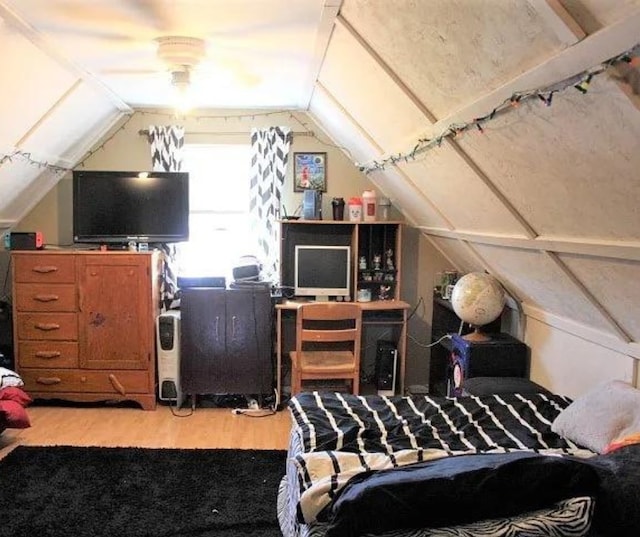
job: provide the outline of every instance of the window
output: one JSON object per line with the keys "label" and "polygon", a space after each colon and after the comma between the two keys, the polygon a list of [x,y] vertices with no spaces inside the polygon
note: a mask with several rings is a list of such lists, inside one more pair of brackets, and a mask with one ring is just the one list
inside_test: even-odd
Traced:
{"label": "window", "polygon": [[234,144],[224,145],[194,145],[185,145],[183,169],[189,172],[190,208],[190,241],[179,246],[179,262],[178,273],[187,276],[225,276],[229,281],[233,266],[242,255],[256,254],[250,230],[249,205],[249,185],[251,169],[251,145]]}

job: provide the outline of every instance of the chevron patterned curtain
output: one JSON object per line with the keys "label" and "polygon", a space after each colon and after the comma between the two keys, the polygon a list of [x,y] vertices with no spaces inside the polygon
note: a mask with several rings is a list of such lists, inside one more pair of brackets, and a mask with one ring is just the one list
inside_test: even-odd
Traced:
{"label": "chevron patterned curtain", "polygon": [[275,284],[279,284],[279,227],[276,221],[280,215],[282,188],[286,174],[292,135],[289,127],[272,127],[267,129],[252,129],[251,133],[252,157],[252,167],[250,185],[250,205],[251,225],[257,239],[258,247],[258,257],[262,265],[262,275],[264,279]]}
{"label": "chevron patterned curtain", "polygon": [[170,126],[150,126],[148,136],[150,145],[152,160],[152,167],[153,171],[180,171],[182,167],[184,140],[184,127],[168,125]]}
{"label": "chevron patterned curtain", "polygon": [[[150,126],[148,137],[150,145],[153,171],[180,171],[183,163],[184,127],[178,126]],[[160,308],[162,312],[172,308],[177,293],[176,254],[176,245],[163,243],[157,246],[163,251],[164,257],[162,280],[160,288],[161,300]]]}

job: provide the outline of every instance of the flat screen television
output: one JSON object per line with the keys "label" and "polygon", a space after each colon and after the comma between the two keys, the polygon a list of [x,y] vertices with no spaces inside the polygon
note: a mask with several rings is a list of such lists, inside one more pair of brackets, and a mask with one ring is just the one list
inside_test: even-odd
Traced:
{"label": "flat screen television", "polygon": [[331,297],[350,297],[351,259],[350,246],[304,245],[296,245],[294,263],[294,292],[296,296],[311,296],[318,300],[327,300]]}
{"label": "flat screen television", "polygon": [[92,243],[125,244],[131,242],[179,242],[189,240],[189,204],[188,173],[184,172],[93,171],[73,171],[73,231],[74,243]]}

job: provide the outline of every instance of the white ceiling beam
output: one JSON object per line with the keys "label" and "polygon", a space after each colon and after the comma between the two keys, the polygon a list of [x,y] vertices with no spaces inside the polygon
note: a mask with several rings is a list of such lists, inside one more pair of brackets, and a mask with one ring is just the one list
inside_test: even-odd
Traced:
{"label": "white ceiling beam", "polygon": [[548,251],[541,252],[573,283],[576,288],[598,312],[605,321],[619,336],[624,342],[629,343],[633,341],[633,339],[614,318],[607,309],[591,292],[582,282],[558,256],[556,253]]}
{"label": "white ceiling beam", "polygon": [[528,2],[545,21],[550,29],[551,28],[562,43],[566,45],[571,45],[582,39],[587,35],[577,22],[558,0],[527,0]]}
{"label": "white ceiling beam", "polygon": [[504,207],[518,222],[522,227],[524,231],[529,238],[534,238],[539,235],[537,232],[526,219],[480,167],[466,152],[462,150],[457,142],[447,137],[444,142],[462,159],[478,178],[491,192]]}
{"label": "white ceiling beam", "polygon": [[524,302],[523,309],[525,314],[530,317],[548,325],[579,337],[595,344],[629,356],[637,360],[640,359],[640,344],[636,342],[625,343],[610,333],[578,323],[571,319],[553,314]]}
{"label": "white ceiling beam", "polygon": [[640,242],[634,241],[607,241],[586,238],[580,239],[566,239],[546,237],[542,236],[531,239],[522,236],[473,232],[457,230],[448,230],[440,228],[432,228],[423,226],[419,229],[427,235],[452,239],[464,240],[475,243],[521,249],[554,252],[562,254],[575,254],[595,257],[635,261],[640,261]]}
{"label": "white ceiling beam", "polygon": [[32,125],[16,144],[16,148],[21,148],[27,141],[30,136],[41,127],[44,122],[76,91],[83,81],[80,79],[76,79],[72,85],[56,100],[40,118],[36,121]]}
{"label": "white ceiling beam", "polygon": [[313,96],[313,92],[321,70],[339,11],[344,0],[327,0],[323,6],[314,48],[313,57],[309,63],[306,79],[302,87],[301,95],[306,96],[306,101],[298,104],[302,109],[308,110]]}
{"label": "white ceiling beam", "polygon": [[447,225],[449,229],[453,230],[454,226],[453,224],[440,209],[437,203],[436,203],[420,188],[415,183],[412,178],[399,167],[395,167],[395,171],[404,178],[407,184],[409,184],[418,197],[420,197],[429,207],[432,212],[438,215],[439,218]]}
{"label": "white ceiling beam", "polygon": [[364,128],[346,109],[324,85],[319,82],[316,85],[316,90],[320,90],[332,103],[348,120],[368,142],[379,154],[383,154],[383,149],[369,134]]}
{"label": "white ceiling beam", "polygon": [[54,60],[61,66],[99,90],[111,103],[121,111],[131,113],[132,109],[117,95],[95,77],[82,69],[77,65],[69,60],[27,22],[14,11],[4,4],[0,2],[0,18],[3,19],[45,54]]}
{"label": "white ceiling beam", "polygon": [[393,70],[371,46],[343,16],[339,15],[336,23],[341,25],[362,47],[375,62],[394,82],[405,95],[421,112],[431,123],[435,123],[436,117]]}
{"label": "white ceiling beam", "polygon": [[633,48],[640,40],[640,7],[633,13],[587,37],[574,45],[564,49],[540,64],[447,117],[443,118],[427,129],[423,136],[432,139],[445,131],[450,125],[465,123],[477,117],[483,117],[511,97],[514,93],[547,87],[597,66],[611,58]]}

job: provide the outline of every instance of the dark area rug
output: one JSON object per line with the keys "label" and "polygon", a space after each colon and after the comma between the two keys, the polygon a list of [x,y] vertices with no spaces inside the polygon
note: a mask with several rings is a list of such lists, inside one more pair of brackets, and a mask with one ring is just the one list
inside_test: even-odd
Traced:
{"label": "dark area rug", "polygon": [[276,512],[276,501],[279,482],[285,472],[286,451],[232,450],[189,450],[120,448],[31,447],[20,446],[0,461],[0,536],[65,537],[234,537],[238,536],[275,537],[280,535]]}

